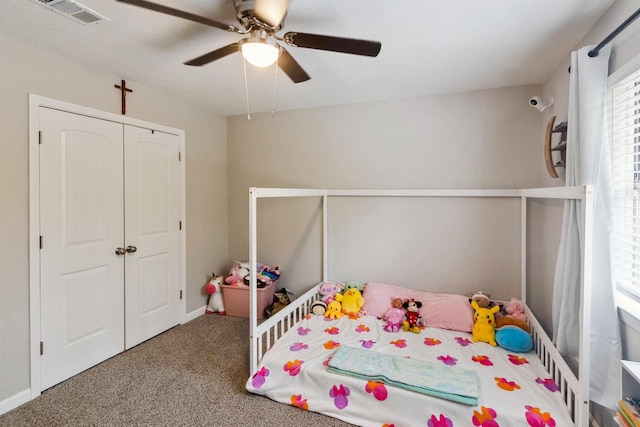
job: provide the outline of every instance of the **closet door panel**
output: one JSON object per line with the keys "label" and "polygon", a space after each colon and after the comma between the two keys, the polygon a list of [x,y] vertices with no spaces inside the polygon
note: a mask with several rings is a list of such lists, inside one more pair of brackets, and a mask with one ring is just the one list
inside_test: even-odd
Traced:
{"label": "closet door panel", "polygon": [[179,158],[179,138],[174,135],[131,126],[125,126],[125,242],[130,251],[126,256],[126,348],[131,347],[178,324],[180,320],[180,262],[181,256],[180,217],[181,184]]}
{"label": "closet door panel", "polygon": [[43,240],[40,263],[41,332],[43,354],[41,358],[41,388],[46,389],[124,350],[124,257],[116,255],[115,250],[123,244],[123,126],[119,124],[41,107],[40,120],[42,139],[40,146],[40,229]]}

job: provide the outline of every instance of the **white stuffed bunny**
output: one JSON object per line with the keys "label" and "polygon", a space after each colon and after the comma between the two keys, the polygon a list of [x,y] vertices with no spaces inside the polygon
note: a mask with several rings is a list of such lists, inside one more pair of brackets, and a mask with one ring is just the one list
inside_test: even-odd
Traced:
{"label": "white stuffed bunny", "polygon": [[222,294],[222,290],[223,276],[215,276],[215,273],[213,277],[210,281],[206,286],[206,291],[209,295],[209,299],[207,308],[205,313],[212,313],[217,312],[222,315],[226,314],[224,307],[223,299]]}

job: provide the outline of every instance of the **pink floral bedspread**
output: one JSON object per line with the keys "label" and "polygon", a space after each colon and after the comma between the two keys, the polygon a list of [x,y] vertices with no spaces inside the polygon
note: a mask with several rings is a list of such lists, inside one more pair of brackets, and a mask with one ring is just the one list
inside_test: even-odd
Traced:
{"label": "pink floral bedspread", "polygon": [[[309,316],[294,327],[266,353],[256,373],[247,381],[246,388],[251,392],[266,396],[276,401],[323,414],[360,426],[421,426],[434,427],[475,426],[487,427],[508,426],[561,427],[574,425],[556,387],[534,352],[515,354],[483,342],[473,343],[471,334],[428,327],[417,334],[409,332],[385,332],[381,321],[372,316],[350,319],[345,316],[337,320],[329,320],[319,316]],[[478,406],[471,406],[421,394],[382,383],[369,381],[328,372],[327,365],[333,354],[342,345],[362,348],[390,355],[410,357],[475,370],[478,376],[480,394]]]}

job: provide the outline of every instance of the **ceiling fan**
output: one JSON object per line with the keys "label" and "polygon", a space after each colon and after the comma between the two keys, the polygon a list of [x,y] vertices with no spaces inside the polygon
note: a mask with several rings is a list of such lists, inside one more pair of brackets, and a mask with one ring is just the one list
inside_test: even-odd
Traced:
{"label": "ceiling fan", "polygon": [[210,26],[223,30],[249,36],[241,40],[210,52],[186,62],[186,65],[201,66],[222,58],[240,50],[246,60],[254,65],[265,67],[277,62],[278,67],[282,69],[294,83],[306,82],[310,77],[285,48],[274,40],[279,40],[289,46],[315,49],[374,57],[380,52],[381,42],[296,32],[286,32],[282,38],[275,33],[283,29],[288,7],[289,0],[233,0],[236,11],[236,17],[242,28],[226,24],[201,16],[145,0],[115,0],[125,3]]}

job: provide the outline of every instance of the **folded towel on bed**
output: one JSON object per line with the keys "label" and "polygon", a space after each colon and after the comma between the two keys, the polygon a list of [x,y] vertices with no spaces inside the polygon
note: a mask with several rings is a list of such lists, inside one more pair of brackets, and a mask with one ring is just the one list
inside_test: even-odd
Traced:
{"label": "folded towel on bed", "polygon": [[370,350],[345,346],[341,346],[330,360],[328,370],[332,372],[371,381],[377,381],[405,389],[469,405],[478,405],[479,390],[477,374],[475,371],[417,359],[383,354]]}

